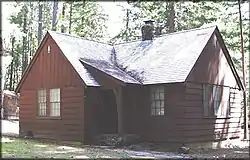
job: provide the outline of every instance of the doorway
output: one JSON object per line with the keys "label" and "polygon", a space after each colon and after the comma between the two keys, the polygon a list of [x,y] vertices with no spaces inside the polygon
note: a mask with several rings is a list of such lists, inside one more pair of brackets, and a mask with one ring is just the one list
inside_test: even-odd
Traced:
{"label": "doorway", "polygon": [[100,123],[99,124],[99,130],[101,134],[113,134],[118,132],[118,118],[116,102],[116,98],[114,93],[112,89],[104,89],[106,90],[101,90],[101,97],[102,102],[100,107],[99,114],[98,118]]}

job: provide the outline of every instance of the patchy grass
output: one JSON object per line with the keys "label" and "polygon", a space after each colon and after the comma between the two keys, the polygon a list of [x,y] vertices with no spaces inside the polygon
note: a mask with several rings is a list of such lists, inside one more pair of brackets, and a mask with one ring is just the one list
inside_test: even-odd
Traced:
{"label": "patchy grass", "polygon": [[89,158],[94,159],[96,158],[101,159],[106,158],[119,159],[142,158],[158,158],[156,159],[163,158],[182,158],[182,156],[171,153],[153,153],[149,151],[133,151],[128,149],[122,148],[116,148],[105,146],[79,145],[81,144],[65,145],[63,143],[59,144],[53,143],[52,141],[42,140],[36,140],[16,138],[4,137],[1,138],[2,148],[2,158],[32,158],[30,159],[38,158],[61,158],[65,159],[82,158],[80,159]]}
{"label": "patchy grass", "polygon": [[[165,151],[163,152],[155,151],[150,147],[146,149],[143,146],[140,150],[125,148],[117,148],[101,146],[84,145],[76,144],[72,144],[70,145],[62,142],[59,144],[52,141],[44,140],[35,140],[29,139],[15,138],[4,136],[1,139],[1,149],[2,157],[11,159],[16,158],[23,158],[27,159],[29,158],[33,159],[38,158],[54,158],[73,159],[78,158],[82,159],[87,158],[93,159],[98,158],[102,159],[106,158],[119,159],[142,158],[146,158],[166,159],[184,159],[182,158],[192,159],[217,158],[234,158],[249,159],[249,147],[237,148],[229,148],[213,150],[209,149],[200,151],[197,150],[193,153],[186,155],[186,156],[171,152]],[[166,147],[162,147],[162,149]]]}
{"label": "patchy grass", "polygon": [[96,148],[88,146],[82,147],[76,147],[54,144],[56,143],[38,141],[36,140],[27,139],[15,138],[1,137],[2,157],[5,158],[64,158],[68,159],[75,158],[113,158],[111,157],[118,158],[129,158],[129,156],[125,154],[119,153],[101,148]]}

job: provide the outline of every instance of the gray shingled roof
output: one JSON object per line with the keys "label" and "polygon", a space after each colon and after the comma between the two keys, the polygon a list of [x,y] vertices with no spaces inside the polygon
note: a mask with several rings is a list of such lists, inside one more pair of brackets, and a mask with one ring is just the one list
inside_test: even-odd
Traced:
{"label": "gray shingled roof", "polygon": [[[144,84],[169,83],[174,82],[184,82],[201,53],[216,27],[214,25],[213,27],[201,28],[179,32],[162,36],[154,39],[153,41],[138,41],[121,44],[118,44],[114,46],[85,39],[51,31],[49,33],[58,45],[66,57],[78,73],[87,86],[99,86],[99,83],[93,78],[91,74],[81,63],[85,63],[125,83]],[[111,59],[111,55],[115,53],[117,65]]]}
{"label": "gray shingled roof", "polygon": [[95,60],[100,60],[109,61],[110,52],[112,48],[112,46],[106,44],[88,40],[79,37],[75,37],[67,34],[64,34],[53,31],[48,31],[49,33],[55,41],[65,56],[69,61],[75,69],[87,86],[99,86],[99,84],[92,76],[89,72],[82,64],[79,60],[81,59],[79,58],[87,58]]}
{"label": "gray shingled roof", "polygon": [[117,54],[117,62],[122,66],[127,68],[127,71],[131,71],[142,72],[139,76],[143,78],[143,84],[169,83],[174,82],[183,82],[187,77],[199,56],[213,33],[215,29],[215,26],[206,28],[190,30],[171,34],[156,38],[152,41],[140,41],[122,44],[115,46]]}

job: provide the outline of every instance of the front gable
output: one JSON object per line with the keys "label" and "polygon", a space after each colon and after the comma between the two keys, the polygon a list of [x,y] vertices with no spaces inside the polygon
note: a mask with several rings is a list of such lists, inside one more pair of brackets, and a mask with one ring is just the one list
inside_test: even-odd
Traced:
{"label": "front gable", "polygon": [[202,52],[200,56],[191,71],[186,80],[188,82],[192,82],[209,84],[213,84],[233,87],[236,88],[243,89],[243,86],[237,73],[234,65],[226,47],[220,34],[218,29],[216,28]]}
{"label": "front gable", "polygon": [[[78,75],[75,70],[69,62],[65,57],[56,43],[51,36],[47,33],[43,39],[30,63],[27,67],[15,91],[18,92],[22,89],[27,90],[35,90],[41,88],[70,87],[83,86],[84,84],[82,80]],[[48,45],[50,48],[50,53],[48,53]]]}

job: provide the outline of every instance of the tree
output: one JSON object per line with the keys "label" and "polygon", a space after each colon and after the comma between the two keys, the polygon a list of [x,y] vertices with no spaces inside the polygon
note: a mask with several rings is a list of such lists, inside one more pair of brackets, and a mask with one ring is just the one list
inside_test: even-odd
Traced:
{"label": "tree", "polygon": [[124,13],[123,22],[124,26],[118,34],[110,39],[109,42],[111,44],[125,42],[136,40],[140,39],[141,35],[140,37],[141,32],[140,29],[142,17],[141,10],[138,8],[137,3],[133,3],[129,2],[130,3],[126,3],[126,5],[122,5],[119,3],[116,5],[121,8],[121,9]]}
{"label": "tree", "polygon": [[72,19],[72,11],[73,7],[72,9],[73,5],[73,1],[70,1],[69,4],[70,4],[69,17],[69,35],[71,33]]}
{"label": "tree", "polygon": [[53,2],[51,1],[43,1],[43,28],[42,26],[43,30],[43,36],[48,32],[46,31],[51,30],[52,22],[53,21],[52,16],[53,16],[51,11],[53,10]]}
{"label": "tree", "polygon": [[83,37],[96,40],[103,41],[103,38],[105,38],[107,32],[106,28],[107,28],[106,22],[108,17],[104,12],[103,8],[97,3],[95,2],[85,1],[79,2],[72,2],[72,14],[71,21],[72,19],[71,28],[72,28],[71,33]]}
{"label": "tree", "polygon": [[38,2],[39,4],[38,19],[38,46],[40,44],[42,37],[42,26],[43,20],[42,19],[43,9],[43,5],[40,1]]}
{"label": "tree", "polygon": [[[141,35],[140,31],[141,27],[141,22],[146,19],[148,20],[151,19],[155,21],[155,26],[156,35],[159,35],[169,33],[176,31],[175,23],[176,23],[175,3],[173,2],[161,2],[157,1],[151,2],[144,2],[139,1],[135,2],[131,2],[127,5],[126,6],[118,5],[121,6],[123,11],[127,11],[126,17],[124,18],[125,28],[122,29],[119,34],[114,37],[110,40],[110,43],[118,43],[123,41],[127,41],[136,40],[140,39]],[[130,18],[130,24],[127,23]]]}
{"label": "tree", "polygon": [[[14,59],[12,59],[12,61],[10,65],[10,83],[9,90],[13,90],[14,89],[13,86],[14,88],[13,81],[14,67]],[[15,37],[11,37],[11,45],[12,43],[11,51],[12,57],[14,54],[14,49],[15,41]]]}
{"label": "tree", "polygon": [[[63,3],[62,14],[62,20],[65,21],[65,15],[66,3]],[[62,23],[61,28],[61,33],[64,33],[66,28],[64,25],[64,23]]]}
{"label": "tree", "polygon": [[169,32],[168,30],[169,33],[175,32],[175,15],[174,2],[169,2],[169,3],[166,8],[166,12],[169,12],[168,21]]}
{"label": "tree", "polygon": [[57,21],[58,6],[58,0],[54,0],[53,5],[53,9],[52,24],[52,30],[55,31],[56,31]]}
{"label": "tree", "polygon": [[23,45],[23,49],[22,64],[22,72],[23,74],[28,64],[26,63],[28,63],[27,50],[28,49],[27,46],[27,31],[28,33],[27,26],[27,14],[26,14],[28,11],[27,5],[25,1],[23,8],[23,34],[24,32],[23,37],[23,42],[22,40]]}

